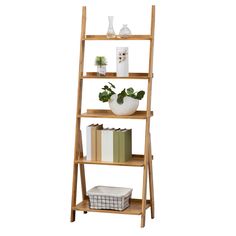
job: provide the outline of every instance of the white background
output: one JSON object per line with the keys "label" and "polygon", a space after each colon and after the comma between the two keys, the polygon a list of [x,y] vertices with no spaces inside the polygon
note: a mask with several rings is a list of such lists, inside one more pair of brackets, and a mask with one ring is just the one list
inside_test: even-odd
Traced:
{"label": "white background", "polygon": [[[236,73],[235,66],[236,62],[235,1],[202,0],[122,1],[54,1],[50,0],[30,1],[9,1],[0,1],[0,173],[0,234],[5,236],[12,235],[135,235],[156,235],[164,236],[215,235],[236,235],[236,183],[236,121]],[[152,132],[156,210],[156,218],[152,221],[148,209],[145,229],[140,228],[140,217],[90,213],[86,215],[78,213],[76,222],[69,223],[70,209],[73,154],[80,31],[81,21],[81,6],[86,3],[88,17],[87,34],[106,33],[108,24],[107,15],[115,15],[114,24],[117,33],[123,23],[127,23],[133,34],[149,33],[151,4],[156,4],[156,35],[152,109],[156,112],[152,122]],[[129,42],[89,42],[86,51],[85,70],[95,71],[94,56],[102,54],[108,58],[108,70],[115,71],[115,46],[128,46],[130,55],[130,71],[146,71],[149,45],[138,41],[133,44]],[[98,184],[116,185],[134,187],[134,197],[140,197],[141,191],[142,173],[140,168],[89,166],[86,170],[88,181],[88,188]],[[96,107],[107,108],[108,104],[103,104],[96,100],[102,82],[92,81],[84,85],[83,109]],[[103,120],[105,126],[132,127],[135,133],[134,142],[134,150],[143,151],[143,120],[130,123],[112,120]],[[126,81],[126,85],[118,81],[117,86],[121,88],[131,85],[138,89],[146,89],[146,84]],[[83,127],[95,120],[87,120],[82,123]],[[140,108],[145,108],[145,99],[140,103]]]}

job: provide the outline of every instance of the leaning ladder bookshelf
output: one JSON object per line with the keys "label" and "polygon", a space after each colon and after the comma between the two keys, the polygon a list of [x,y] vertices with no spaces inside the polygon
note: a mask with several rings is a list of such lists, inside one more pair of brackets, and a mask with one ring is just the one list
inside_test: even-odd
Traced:
{"label": "leaning ladder bookshelf", "polygon": [[[151,108],[152,79],[153,77],[153,59],[154,39],[155,17],[155,6],[152,6],[151,15],[151,26],[150,35],[132,35],[125,38],[107,38],[106,35],[86,35],[86,7],[82,6],[82,23],[81,28],[80,51],[78,85],[76,124],[74,154],[73,173],[72,190],[71,213],[71,222],[75,222],[76,211],[83,211],[84,213],[91,212],[116,213],[118,214],[141,215],[141,227],[145,227],[145,221],[146,211],[150,206],[151,210],[151,218],[154,219],[154,200],[153,173],[152,162],[153,158],[151,148],[150,119],[153,115]],[[145,136],[144,155],[139,155],[133,154],[131,160],[127,162],[111,163],[107,162],[86,160],[83,154],[82,136],[80,127],[82,118],[104,118],[127,119],[143,119],[146,121]],[[129,207],[123,211],[107,210],[98,210],[89,208],[89,201],[86,195],[86,187],[85,166],[86,164],[103,165],[130,166],[143,168],[142,199],[131,199]],[[97,77],[96,73],[90,72],[85,75],[83,70],[84,64],[85,46],[86,40],[147,40],[150,42],[149,57],[149,69],[148,73],[129,73],[129,77],[116,77],[116,74],[111,72],[106,74],[104,77]],[[147,102],[145,111],[138,111],[134,114],[129,116],[119,116],[115,115],[108,110],[89,109],[86,113],[81,113],[83,80],[86,79],[94,79],[92,78],[105,79],[143,79],[147,80]],[[82,202],[78,203],[77,202],[78,169],[79,169],[80,175],[82,198]],[[147,182],[149,182],[150,199],[147,199]]]}

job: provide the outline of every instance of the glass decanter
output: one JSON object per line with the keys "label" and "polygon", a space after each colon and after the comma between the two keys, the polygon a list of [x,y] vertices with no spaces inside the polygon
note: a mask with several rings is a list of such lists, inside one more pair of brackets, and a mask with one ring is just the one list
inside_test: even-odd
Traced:
{"label": "glass decanter", "polygon": [[113,26],[113,16],[108,16],[109,24],[108,30],[107,33],[107,38],[114,38],[115,36],[115,32]]}
{"label": "glass decanter", "polygon": [[120,37],[125,37],[129,35],[131,35],[131,31],[127,26],[127,24],[123,24],[123,26],[120,31],[119,33]]}

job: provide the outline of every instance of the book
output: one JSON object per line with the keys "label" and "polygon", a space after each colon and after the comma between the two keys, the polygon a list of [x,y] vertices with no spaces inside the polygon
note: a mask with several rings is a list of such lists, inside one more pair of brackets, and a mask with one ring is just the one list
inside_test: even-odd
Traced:
{"label": "book", "polygon": [[126,129],[124,130],[120,130],[119,133],[119,162],[124,162],[129,161],[132,157],[132,130],[130,129]]}
{"label": "book", "polygon": [[89,160],[96,160],[97,158],[97,138],[96,131],[102,129],[103,127],[103,125],[96,124],[92,124],[88,126],[87,125],[86,132],[87,150],[87,155],[86,159]]}
{"label": "book", "polygon": [[103,125],[95,124],[97,125],[92,126],[91,131],[91,156],[92,160],[96,161],[97,159],[97,130],[99,130],[103,129]]}
{"label": "book", "polygon": [[117,129],[113,131],[113,162],[119,162],[119,133],[120,129]]}
{"label": "book", "polygon": [[88,160],[92,160],[92,156],[91,149],[92,151],[91,144],[91,130],[94,125],[95,124],[90,124],[92,125],[87,126],[86,131],[86,144],[87,154],[86,159]]}
{"label": "book", "polygon": [[113,135],[114,129],[103,129],[101,132],[101,160],[107,162],[113,162]]}
{"label": "book", "polygon": [[91,134],[90,133],[91,145],[89,142],[91,149],[91,156],[90,154],[91,160],[103,161],[108,162],[125,162],[131,159],[132,157],[132,130],[130,129],[103,129],[102,125],[95,124],[97,125],[91,125],[86,128],[89,129]]}
{"label": "book", "polygon": [[96,152],[94,151],[95,139],[94,134],[96,130],[96,126],[99,124],[96,124],[92,126],[91,129],[91,160],[96,160],[96,155],[95,157]]}
{"label": "book", "polygon": [[101,147],[102,143],[101,145],[101,139],[102,129],[96,131],[97,139],[97,149],[96,147],[97,151],[97,161],[101,161],[102,160],[101,155]]}
{"label": "book", "polygon": [[129,161],[132,157],[132,129],[128,129],[127,131],[126,140],[125,153],[126,153],[125,157],[125,161]]}

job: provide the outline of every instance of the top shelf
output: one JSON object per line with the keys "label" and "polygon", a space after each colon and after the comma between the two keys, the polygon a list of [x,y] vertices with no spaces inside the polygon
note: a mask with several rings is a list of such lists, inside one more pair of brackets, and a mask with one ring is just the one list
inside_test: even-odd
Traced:
{"label": "top shelf", "polygon": [[151,40],[152,38],[152,36],[150,35],[130,35],[125,37],[121,37],[118,35],[117,35],[113,38],[107,38],[107,35],[84,35],[86,36],[82,39],[85,40]]}

